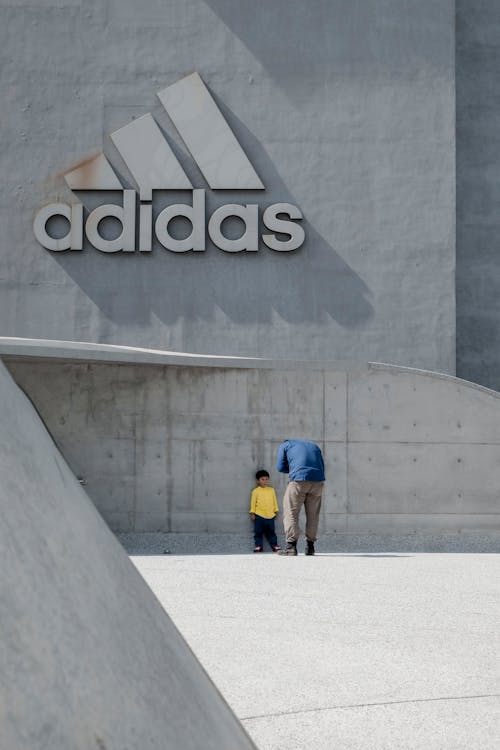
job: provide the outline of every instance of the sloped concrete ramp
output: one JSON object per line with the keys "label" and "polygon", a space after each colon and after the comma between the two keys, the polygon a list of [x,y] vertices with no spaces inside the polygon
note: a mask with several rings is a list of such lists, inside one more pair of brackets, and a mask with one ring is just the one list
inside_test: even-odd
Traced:
{"label": "sloped concrete ramp", "polygon": [[215,749],[242,750],[255,747],[186,644],[95,509],[56,448],[35,411],[0,362],[0,496],[2,520],[0,527],[0,707],[1,747],[10,750],[116,750]]}

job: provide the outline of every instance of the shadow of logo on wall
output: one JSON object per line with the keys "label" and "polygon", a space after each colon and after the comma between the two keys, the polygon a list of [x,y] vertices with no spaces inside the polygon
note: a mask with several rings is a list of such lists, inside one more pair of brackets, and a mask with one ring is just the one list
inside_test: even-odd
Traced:
{"label": "shadow of logo on wall", "polygon": [[[74,300],[74,333],[64,335],[86,340],[166,347],[179,350],[259,356],[286,356],[291,345],[291,325],[294,329],[293,349],[296,356],[338,357],[338,338],[343,329],[358,329],[374,315],[369,286],[334,247],[331,236],[323,236],[306,214],[302,220],[287,220],[294,231],[304,230],[304,243],[294,252],[219,252],[206,231],[206,252],[167,252],[153,232],[153,225],[167,204],[181,205],[187,215],[176,217],[167,224],[171,240],[198,242],[202,223],[194,211],[204,197],[207,217],[223,206],[234,203],[236,193],[241,206],[258,203],[259,236],[269,233],[262,221],[267,205],[297,202],[275,165],[274,154],[211,88],[209,95],[221,118],[220,131],[214,133],[215,147],[202,152],[214,163],[206,165],[198,151],[196,161],[175,132],[174,124],[161,103],[139,124],[146,107],[108,103],[102,114],[106,132],[119,133],[117,140],[130,162],[130,168],[111,138],[104,143],[113,165],[102,153],[63,171],[64,180],[82,202],[75,207],[59,204],[66,215],[47,218],[46,228],[59,249],[77,241],[67,234],[72,211],[89,214],[102,207],[104,188],[107,202],[118,215],[105,217],[97,224],[101,238],[120,247],[126,239],[132,248],[131,226],[122,227],[121,219],[125,194],[129,189],[135,197],[135,251],[85,252],[93,247],[84,233],[82,251],[51,252],[49,257],[65,270]],[[134,126],[155,131],[161,152],[154,152],[147,138],[135,145],[143,161],[137,166],[122,143],[124,134],[134,133]],[[235,241],[256,233],[235,215],[220,223],[225,237]],[[177,185],[197,186],[157,189],[153,186],[165,184],[165,163],[158,155],[172,153],[176,164]],[[228,172],[222,157],[214,158],[228,130],[238,145],[232,147],[232,172]],[[204,138],[209,143],[200,103],[191,116],[190,128],[202,121]],[[307,161],[307,153],[294,151],[294,159],[300,170]],[[292,240],[291,235],[278,232],[273,235],[282,243]],[[218,340],[206,336],[204,325],[213,326]],[[295,327],[311,324],[316,328],[305,334]],[[328,202],[316,206],[317,212],[330,208]],[[253,156],[250,168],[242,167],[248,160],[245,154]],[[120,127],[126,117],[133,122],[124,128]],[[245,326],[245,336],[238,336],[239,326]],[[142,167],[149,162],[153,175]],[[237,174],[234,169],[235,162],[242,165]],[[212,184],[229,186],[211,189]]]}

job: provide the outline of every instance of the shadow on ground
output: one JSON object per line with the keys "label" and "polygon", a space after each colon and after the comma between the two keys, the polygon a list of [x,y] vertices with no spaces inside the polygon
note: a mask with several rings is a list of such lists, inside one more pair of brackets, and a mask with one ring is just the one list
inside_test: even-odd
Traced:
{"label": "shadow on ground", "polygon": [[[418,533],[398,536],[367,534],[363,535],[347,534],[326,535],[320,538],[316,545],[317,555],[372,557],[370,558],[404,557],[416,553],[500,553],[500,532],[463,532],[451,534],[428,534]],[[135,556],[172,554],[177,555],[230,555],[253,554],[253,540],[251,535],[159,533],[118,533],[117,537],[129,555]],[[302,539],[298,544],[299,555],[303,555],[305,543]],[[266,546],[263,554],[274,554]],[[279,543],[284,546],[283,538],[279,538]]]}

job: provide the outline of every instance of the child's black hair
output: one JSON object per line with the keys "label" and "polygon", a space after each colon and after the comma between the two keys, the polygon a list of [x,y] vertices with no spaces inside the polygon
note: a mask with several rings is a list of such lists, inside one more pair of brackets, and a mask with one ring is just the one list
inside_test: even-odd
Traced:
{"label": "child's black hair", "polygon": [[270,477],[269,473],[265,470],[261,469],[262,470],[257,471],[255,475],[255,477],[258,481],[261,477]]}

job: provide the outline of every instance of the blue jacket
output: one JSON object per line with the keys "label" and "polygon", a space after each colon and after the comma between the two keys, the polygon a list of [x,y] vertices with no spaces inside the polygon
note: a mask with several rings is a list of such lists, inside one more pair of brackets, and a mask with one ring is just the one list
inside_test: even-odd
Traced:
{"label": "blue jacket", "polygon": [[276,468],[279,472],[288,473],[290,481],[325,481],[323,457],[319,446],[312,442],[303,440],[287,440],[279,446]]}

